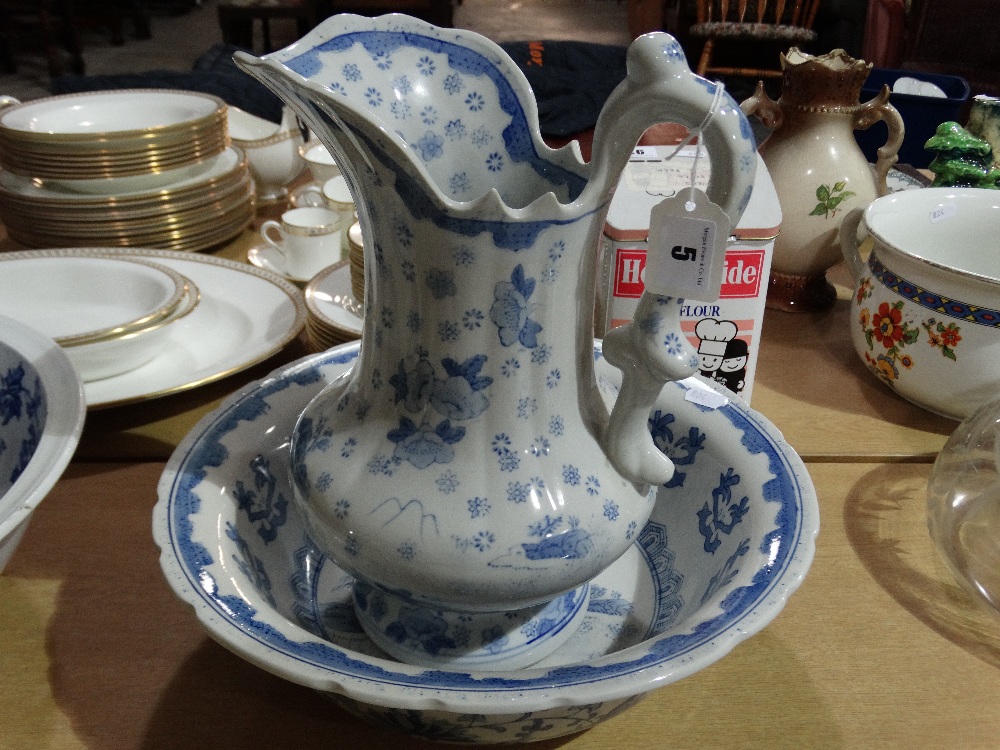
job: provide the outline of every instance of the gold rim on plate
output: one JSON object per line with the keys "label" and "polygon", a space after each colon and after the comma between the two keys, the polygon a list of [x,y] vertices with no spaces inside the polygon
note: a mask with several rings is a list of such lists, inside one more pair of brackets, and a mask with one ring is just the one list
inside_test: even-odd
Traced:
{"label": "gold rim on plate", "polygon": [[[11,258],[44,256],[57,257],[64,253],[81,252],[103,255],[146,258],[164,263],[169,262],[194,263],[218,267],[259,279],[279,290],[282,304],[273,311],[266,341],[256,342],[256,349],[248,345],[246,338],[233,343],[233,350],[239,352],[238,361],[203,365],[204,374],[192,379],[138,392],[133,387],[127,395],[97,399],[88,394],[88,409],[95,410],[141,402],[190,390],[219,380],[254,366],[272,357],[297,337],[304,328],[307,315],[301,291],[292,283],[271,272],[243,263],[210,255],[192,254],[160,249],[136,248],[122,250],[114,248],[75,248],[20,251],[9,253]],[[194,315],[213,316],[212,305],[203,304],[214,297],[225,298],[227,304],[236,307],[250,319],[260,315],[259,300],[250,300],[245,306],[239,306],[233,298],[235,284],[229,283],[224,290],[216,284],[193,279],[201,291],[202,303],[197,306]],[[85,385],[85,390],[94,391],[108,390],[124,381],[131,383],[141,380],[148,387],[149,379],[142,379],[142,370],[151,365],[144,365],[140,370]],[[288,324],[283,330],[277,330],[277,313],[281,308]],[[185,276],[198,277],[193,269],[179,269]]]}

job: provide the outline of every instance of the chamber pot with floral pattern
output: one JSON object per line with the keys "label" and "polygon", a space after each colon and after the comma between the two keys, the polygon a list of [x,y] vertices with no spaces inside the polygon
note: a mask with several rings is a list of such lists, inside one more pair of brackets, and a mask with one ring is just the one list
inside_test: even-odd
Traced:
{"label": "chamber pot with floral pattern", "polygon": [[[932,412],[961,421],[1000,394],[1000,274],[1000,196],[995,191],[975,188],[929,188],[892,193],[846,215],[841,231],[842,250],[856,280],[851,311],[850,326],[853,345],[867,368],[900,396]],[[871,250],[864,259],[861,252],[870,244]]]}
{"label": "chamber pot with floral pattern", "polygon": [[463,669],[516,669],[543,659],[571,635],[587,607],[588,582],[626,552],[651,512],[657,486],[670,482],[673,463],[654,446],[647,427],[649,408],[665,382],[694,374],[698,362],[679,329],[679,300],[646,293],[634,321],[605,338],[604,355],[625,374],[614,408],[600,396],[594,366],[593,319],[597,249],[611,195],[639,136],[652,124],[670,120],[698,129],[713,161],[708,195],[735,225],[749,198],[755,162],[752,133],[736,102],[690,71],[678,42],[662,32],[641,37],[629,49],[627,78],[609,98],[595,130],[592,161],[583,162],[577,143],[553,150],[540,139],[534,98],[524,75],[498,46],[473,32],[437,28],[400,14],[372,18],[332,16],[294,45],[260,58],[238,52],[237,63],[276,92],[327,146],[351,187],[364,237],[365,305],[361,353],[350,371],[322,391],[301,413],[289,449],[295,492],[313,543],[354,577],[354,607],[367,634],[380,648],[406,663]]}

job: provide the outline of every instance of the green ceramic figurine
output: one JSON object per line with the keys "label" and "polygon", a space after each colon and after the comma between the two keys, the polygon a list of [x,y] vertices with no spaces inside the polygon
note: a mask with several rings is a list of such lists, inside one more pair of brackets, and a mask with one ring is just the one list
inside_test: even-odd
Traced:
{"label": "green ceramic figurine", "polygon": [[1000,170],[994,169],[992,149],[989,143],[975,136],[956,122],[951,121],[940,124],[934,135],[925,143],[925,149],[936,154],[928,167],[935,175],[932,187],[974,187],[996,189],[1000,188]]}

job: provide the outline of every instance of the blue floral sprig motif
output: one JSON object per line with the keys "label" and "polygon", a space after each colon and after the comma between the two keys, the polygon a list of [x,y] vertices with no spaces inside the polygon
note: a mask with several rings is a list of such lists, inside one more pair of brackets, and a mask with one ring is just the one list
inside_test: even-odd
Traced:
{"label": "blue floral sprig motif", "polygon": [[724,475],[720,475],[720,485],[712,491],[712,503],[706,502],[702,509],[698,511],[699,530],[705,539],[704,546],[705,551],[713,554],[721,544],[720,534],[730,534],[742,520],[749,509],[749,498],[745,496],[735,501],[731,489],[740,482],[740,476],[730,467]]}
{"label": "blue floral sprig motif", "polygon": [[435,380],[433,366],[426,357],[426,352],[420,351],[416,362],[408,363],[404,360],[400,360],[396,373],[389,377],[388,381],[395,391],[394,403],[403,402],[404,408],[412,414],[421,411],[428,402],[433,391]]}
{"label": "blue floral sprig motif", "polygon": [[[13,467],[10,478],[11,485],[20,477],[30,461],[40,441],[43,427],[43,398],[40,379],[36,377],[33,391],[24,384],[26,372],[23,364],[10,368],[0,381],[0,425],[6,425],[12,420],[20,420],[23,414],[29,421],[26,437],[21,442],[17,464]],[[0,440],[0,453],[7,449],[7,445]]]}
{"label": "blue floral sprig motif", "polygon": [[25,372],[23,364],[19,365],[8,370],[0,382],[0,425],[7,425],[11,420],[20,419],[24,409],[24,397],[28,392],[23,383]]}
{"label": "blue floral sprig motif", "polygon": [[233,496],[237,501],[239,509],[245,512],[248,518],[256,527],[258,534],[266,544],[275,539],[279,529],[287,520],[287,512],[288,500],[277,489],[277,480],[270,471],[268,458],[259,454],[249,463],[254,477],[254,489],[247,488],[241,479],[236,481],[233,491]]}
{"label": "blue floral sprig motif", "polygon": [[451,425],[450,420],[444,419],[433,427],[427,424],[419,426],[407,417],[401,416],[399,423],[399,427],[388,432],[386,437],[396,445],[394,457],[408,462],[418,469],[424,469],[435,463],[445,464],[454,460],[454,450],[452,446],[463,438],[466,431],[464,427]]}
{"label": "blue floral sprig motif", "polygon": [[404,608],[399,611],[397,619],[386,626],[385,633],[388,637],[401,644],[405,643],[410,646],[416,646],[428,654],[437,655],[444,649],[456,649],[457,643],[448,633],[448,624],[445,619],[433,611],[421,608]]}
{"label": "blue floral sprig motif", "polygon": [[500,342],[504,346],[511,346],[518,342],[526,348],[533,348],[537,346],[537,335],[543,327],[529,317],[529,300],[533,293],[536,285],[535,279],[525,276],[523,265],[519,263],[512,273],[510,282],[498,282],[494,289],[494,302],[490,310],[490,318],[498,328]]}
{"label": "blue floral sprig motif", "polygon": [[234,542],[241,556],[233,554],[233,558],[241,572],[247,577],[258,591],[272,607],[276,606],[275,600],[272,593],[272,583],[263,563],[257,556],[253,555],[247,543],[232,524],[227,521],[225,534]]}
{"label": "blue floral sprig motif", "polygon": [[310,418],[303,418],[298,425],[296,438],[293,444],[293,459],[292,463],[295,468],[295,479],[301,488],[308,487],[309,482],[304,457],[315,451],[325,452],[331,447],[332,443],[333,430],[328,426],[324,417],[317,420]]}
{"label": "blue floral sprig motif", "polygon": [[428,130],[414,146],[419,152],[421,157],[425,162],[442,156],[444,152],[444,138],[432,131]]}
{"label": "blue floral sprig motif", "polygon": [[625,616],[633,611],[634,605],[618,591],[608,592],[605,588],[591,584],[591,596],[588,606],[588,612],[592,612],[614,616]]}
{"label": "blue floral sprig motif", "polygon": [[542,537],[540,542],[521,543],[527,560],[563,559],[565,560],[582,559],[594,548],[590,533],[579,527],[579,519],[572,517],[568,519],[569,529],[559,532],[555,531],[562,525],[562,516],[551,519],[547,515],[544,522],[533,524],[529,530],[529,535]]}
{"label": "blue floral sprig motif", "polygon": [[[648,420],[648,427],[656,447],[673,461],[675,467],[690,465],[694,463],[697,453],[704,448],[706,436],[696,427],[692,426],[689,430],[687,435],[679,438],[675,441],[670,425],[676,420],[673,414],[656,410]],[[686,472],[675,469],[674,476],[663,486],[667,488],[683,486],[686,476]]]}
{"label": "blue floral sprig motif", "polygon": [[749,550],[750,539],[746,538],[740,543],[737,549],[727,560],[722,567],[711,579],[701,600],[702,605],[706,602],[719,590],[730,583],[738,573],[739,569],[735,566],[739,558],[744,556]]}
{"label": "blue floral sprig motif", "polygon": [[460,363],[450,358],[441,360],[446,376],[435,381],[430,401],[435,410],[447,418],[458,420],[470,420],[482,414],[490,405],[484,391],[493,381],[493,377],[481,375],[480,372],[488,358],[481,354],[469,358]]}

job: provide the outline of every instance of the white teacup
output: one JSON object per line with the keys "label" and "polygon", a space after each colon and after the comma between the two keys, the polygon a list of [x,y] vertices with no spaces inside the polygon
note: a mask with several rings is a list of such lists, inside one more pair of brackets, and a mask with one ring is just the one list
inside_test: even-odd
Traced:
{"label": "white teacup", "polygon": [[[930,188],[892,193],[846,215],[840,230],[842,250],[856,280],[850,324],[853,345],[867,367],[898,394],[932,412],[955,419],[964,419],[981,405],[1000,395],[1000,258],[1000,191],[972,188]],[[859,256],[858,226],[873,239],[872,251],[866,261]]]}
{"label": "white teacup", "polygon": [[310,140],[300,146],[299,151],[314,180],[322,185],[328,180],[341,174],[340,170],[334,158],[325,145],[317,140]]}
{"label": "white teacup", "polygon": [[[327,207],[337,212],[344,227],[350,227],[355,217],[355,206],[354,201],[344,175],[337,175],[320,184],[310,183],[303,186],[296,191],[293,197],[293,203],[298,206],[320,206]],[[343,232],[341,250],[344,258],[348,257],[350,249],[347,233]]]}
{"label": "white teacup", "polygon": [[270,269],[295,280],[308,280],[321,270],[340,260],[341,224],[338,214],[330,209],[319,207],[303,207],[290,209],[282,214],[280,221],[268,220],[261,225],[261,235],[266,242],[277,251],[281,258],[281,265],[274,264],[262,258],[262,263],[275,266]]}

